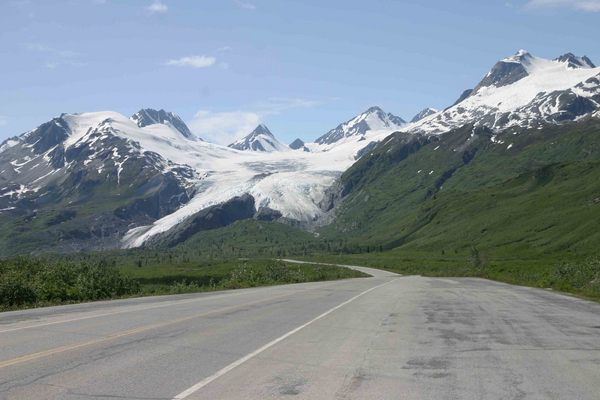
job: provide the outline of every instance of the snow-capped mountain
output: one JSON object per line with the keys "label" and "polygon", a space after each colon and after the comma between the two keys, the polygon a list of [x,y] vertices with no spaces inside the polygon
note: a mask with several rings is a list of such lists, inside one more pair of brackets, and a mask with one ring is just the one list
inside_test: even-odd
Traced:
{"label": "snow-capped mountain", "polygon": [[264,124],[260,124],[247,136],[232,143],[228,147],[238,150],[244,151],[248,150],[253,151],[265,152],[282,151],[288,150],[287,146],[278,141],[268,128]]}
{"label": "snow-capped mountain", "polygon": [[429,116],[438,112],[438,110],[431,108],[428,107],[422,110],[413,117],[410,122],[415,123]]}
{"label": "snow-capped mountain", "polygon": [[[215,220],[205,221],[218,213],[226,222],[249,217],[282,219],[303,226],[313,226],[326,220],[331,189],[338,179],[358,158],[370,154],[378,144],[398,130],[402,143],[409,144],[416,135],[424,143],[436,135],[470,124],[495,130],[528,128],[571,121],[590,115],[600,118],[600,72],[587,57],[576,57],[570,53],[549,61],[521,51],[514,55],[499,61],[474,89],[466,91],[455,104],[442,111],[424,109],[408,123],[376,106],[339,125],[312,143],[305,143],[299,139],[287,146],[278,141],[265,125],[260,125],[246,137],[228,146],[209,143],[196,138],[177,115],[163,110],[143,109],[129,118],[115,112],[97,112],[61,115],[20,136],[9,139],[0,144],[0,224],[19,233],[14,240],[46,243],[71,249],[139,246],[167,235],[181,237],[173,232],[182,227],[215,226]],[[243,213],[234,212],[238,206],[243,208]]]}
{"label": "snow-capped mountain", "polygon": [[586,57],[576,57],[569,53],[554,60],[549,60],[537,57],[521,49],[514,55],[499,61],[472,91],[466,91],[457,103],[443,111],[425,118],[406,128],[410,132],[429,134],[439,134],[472,122],[477,126],[485,126],[495,130],[501,130],[512,127],[529,128],[575,120],[591,113],[600,107],[600,70]]}
{"label": "snow-capped mountain", "polygon": [[322,145],[331,145],[339,142],[347,138],[360,138],[372,131],[385,131],[392,132],[401,129],[406,123],[403,119],[392,114],[384,112],[381,108],[375,106],[368,109],[364,112],[353,118],[339,125],[322,136],[317,139],[316,143]]}
{"label": "snow-capped mountain", "polygon": [[312,224],[325,213],[320,207],[325,191],[355,160],[356,153],[369,142],[347,143],[327,152],[292,151],[282,144],[279,151],[242,151],[188,137],[171,120],[142,122],[156,112],[141,111],[130,119],[116,112],[99,112],[62,115],[21,136],[4,141],[0,148],[0,221],[17,226],[23,218],[38,218],[49,233],[47,241],[55,246],[54,238],[70,248],[135,247],[171,231],[203,210],[226,203],[235,198],[252,199],[242,203],[247,207],[254,207],[257,218],[274,217],[296,221],[301,224]]}
{"label": "snow-capped mountain", "polygon": [[[190,199],[195,189],[194,184],[199,178],[195,170],[188,166],[172,161],[161,149],[161,143],[172,141],[196,143],[173,125],[160,123],[139,127],[133,120],[115,112],[97,112],[78,114],[63,114],[18,137],[6,141],[0,148],[0,218],[5,225],[20,224],[24,220],[39,220],[46,230],[45,245],[66,246],[70,249],[118,247],[120,238],[132,225],[147,224],[173,212]],[[34,241],[40,239],[41,233],[32,232],[31,244],[35,248],[43,245]],[[32,227],[26,224],[24,234]]]}
{"label": "snow-capped mountain", "polygon": [[163,109],[157,110],[145,108],[134,114],[131,118],[139,127],[143,127],[155,124],[163,124],[170,125],[184,135],[187,139],[193,139],[195,138],[181,118],[172,112],[167,112]]}
{"label": "snow-capped mountain", "polygon": [[555,61],[561,62],[563,63],[567,63],[568,67],[575,69],[576,68],[594,68],[596,67],[593,63],[587,56],[579,57],[576,56],[572,53],[567,53],[555,59]]}

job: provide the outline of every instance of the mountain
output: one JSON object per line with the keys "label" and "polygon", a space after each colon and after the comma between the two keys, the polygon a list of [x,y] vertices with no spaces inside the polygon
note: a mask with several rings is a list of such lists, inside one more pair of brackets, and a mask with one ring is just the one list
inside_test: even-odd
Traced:
{"label": "mountain", "polygon": [[568,67],[573,69],[580,68],[594,68],[596,67],[593,63],[587,56],[579,57],[576,56],[572,53],[567,53],[563,55],[554,60],[562,63],[566,63]]}
{"label": "mountain", "polygon": [[486,127],[463,126],[440,135],[425,136],[397,133],[384,140],[343,174],[336,188],[337,204],[333,221],[319,231],[321,239],[331,241],[344,240],[348,247],[395,249],[400,257],[413,253],[441,255],[469,254],[474,247],[488,256],[502,257],[518,255],[535,259],[540,256],[556,255],[582,257],[596,255],[600,240],[600,231],[596,228],[600,215],[600,119],[586,117],[578,121],[532,129],[519,128],[496,132]]}
{"label": "mountain", "polygon": [[278,141],[270,131],[264,124],[260,124],[247,136],[228,145],[228,147],[238,150],[245,151],[274,152],[272,151],[284,151],[288,149],[288,147]]}
{"label": "mountain", "polygon": [[473,122],[477,126],[485,126],[498,131],[510,128],[533,128],[576,120],[597,110],[600,103],[600,68],[595,68],[588,58],[578,58],[569,53],[552,61],[534,56],[521,49],[514,55],[499,61],[471,92],[465,92],[459,102],[439,113],[419,121],[407,129],[411,132],[429,134],[439,134]]}
{"label": "mountain", "polygon": [[[0,146],[0,252],[72,251],[180,243],[200,232],[248,218],[282,222],[308,230],[316,230],[335,241],[346,240],[368,243],[385,242],[389,248],[414,239],[411,235],[435,217],[436,200],[452,187],[457,193],[449,204],[461,207],[460,194],[474,195],[472,214],[484,215],[487,203],[481,199],[489,186],[495,196],[532,201],[542,199],[527,196],[523,181],[538,179],[541,186],[548,172],[557,176],[563,173],[590,195],[595,183],[586,181],[597,168],[587,156],[596,154],[600,105],[600,71],[589,59],[568,54],[548,61],[523,51],[499,61],[479,83],[461,96],[461,101],[437,113],[426,110],[411,124],[374,106],[309,144],[296,139],[289,147],[277,141],[265,125],[259,125],[250,135],[228,147],[196,139],[178,116],[163,110],[142,109],[130,118],[111,111],[61,115],[24,134],[5,140]],[[556,196],[563,186],[557,178],[540,194]],[[571,193],[574,204],[564,208],[575,213],[584,200]],[[434,237],[440,232],[428,226]],[[459,218],[468,218],[467,209]],[[445,228],[460,236],[453,227]]]}
{"label": "mountain", "polygon": [[118,248],[120,237],[134,225],[149,223],[171,213],[190,199],[195,189],[191,182],[198,178],[196,171],[186,165],[174,162],[160,155],[158,151],[165,141],[193,142],[171,124],[156,124],[140,127],[133,121],[117,113],[107,112],[63,114],[16,138],[6,141],[0,148],[0,217],[2,228],[0,232],[0,251],[15,245],[32,251],[50,248],[68,251],[84,248]]}
{"label": "mountain", "polygon": [[375,106],[368,109],[364,112],[349,120],[339,125],[322,136],[317,139],[316,143],[322,145],[331,145],[348,138],[359,138],[373,131],[388,131],[390,132],[401,129],[406,123],[403,119],[392,114],[384,112],[381,108]]}
{"label": "mountain", "polygon": [[417,122],[429,116],[438,112],[438,110],[429,107],[422,110],[413,117],[410,122],[413,123]]}
{"label": "mountain", "polygon": [[133,115],[131,118],[139,127],[144,127],[156,124],[163,124],[170,125],[181,133],[185,137],[189,139],[195,138],[181,118],[175,114],[164,110],[142,109]]}
{"label": "mountain", "polygon": [[295,150],[303,148],[305,144],[301,139],[298,138],[293,141],[293,142],[289,144],[289,148]]}

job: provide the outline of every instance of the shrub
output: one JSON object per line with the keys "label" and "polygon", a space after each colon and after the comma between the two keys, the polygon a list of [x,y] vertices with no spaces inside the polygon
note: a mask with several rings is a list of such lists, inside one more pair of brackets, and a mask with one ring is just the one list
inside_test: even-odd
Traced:
{"label": "shrub", "polygon": [[0,308],[10,308],[38,304],[54,304],[63,302],[107,299],[137,293],[140,289],[139,284],[129,278],[122,275],[118,270],[102,261],[93,263],[85,262],[52,262],[24,257],[7,260],[0,260]]}

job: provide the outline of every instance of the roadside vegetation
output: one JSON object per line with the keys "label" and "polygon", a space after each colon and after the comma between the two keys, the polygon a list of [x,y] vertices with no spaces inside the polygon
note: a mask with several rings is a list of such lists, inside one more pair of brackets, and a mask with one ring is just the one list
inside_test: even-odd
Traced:
{"label": "roadside vegetation", "polygon": [[434,255],[428,252],[416,252],[396,250],[382,253],[333,255],[323,255],[307,258],[315,262],[324,262],[360,265],[378,268],[406,275],[418,275],[434,277],[476,277],[494,280],[511,284],[557,290],[600,302],[600,256],[578,258],[566,257],[565,259],[550,256],[496,257],[481,251],[474,251],[470,254],[442,254]]}
{"label": "roadside vegetation", "polygon": [[289,264],[284,262],[271,260],[232,260],[227,262],[168,266],[158,264],[141,266],[135,265],[118,265],[114,260],[102,259],[98,261],[98,253],[74,260],[24,257],[0,260],[0,310],[6,310],[99,300],[138,296],[186,293],[215,290],[243,288],[279,284],[329,280],[361,277],[367,275],[345,268],[315,265],[311,264]]}

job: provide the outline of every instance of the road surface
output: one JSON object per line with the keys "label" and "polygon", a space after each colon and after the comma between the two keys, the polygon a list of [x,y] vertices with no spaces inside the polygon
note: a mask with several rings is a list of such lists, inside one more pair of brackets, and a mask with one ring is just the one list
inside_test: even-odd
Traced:
{"label": "road surface", "polygon": [[269,287],[209,293],[111,301],[5,313],[0,314],[0,399],[436,399],[600,399],[600,305],[547,291],[507,285],[479,279],[442,279],[395,275],[381,271],[362,269],[375,275],[370,278]]}

